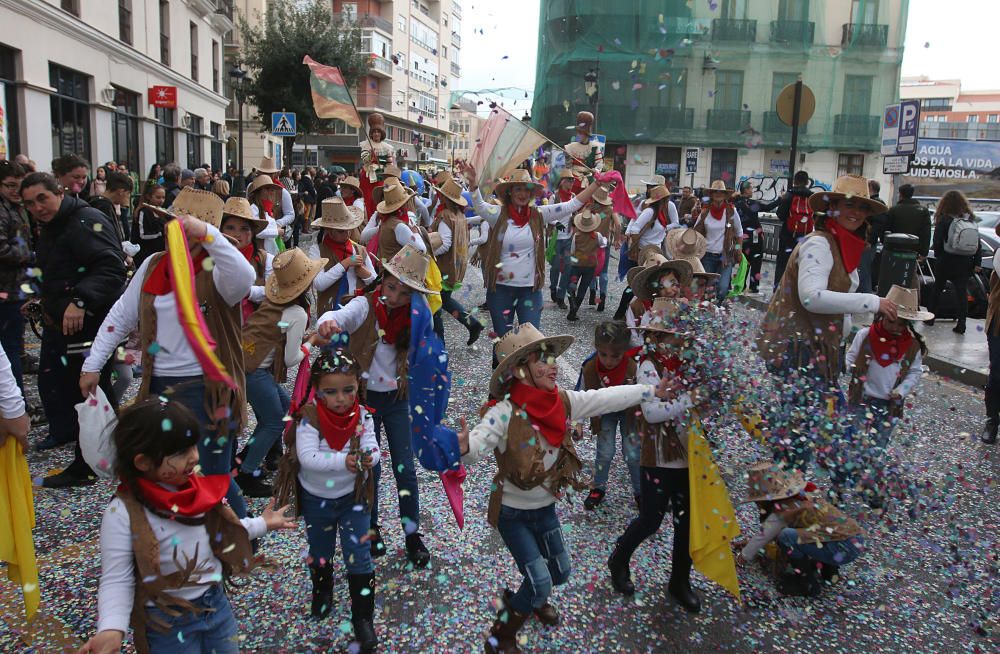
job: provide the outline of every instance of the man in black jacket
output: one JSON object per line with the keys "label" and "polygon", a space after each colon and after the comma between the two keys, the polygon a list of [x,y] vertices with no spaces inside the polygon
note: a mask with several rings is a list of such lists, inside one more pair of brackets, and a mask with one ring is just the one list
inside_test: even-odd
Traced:
{"label": "man in black jacket", "polygon": [[[36,255],[44,326],[40,351],[38,384],[40,397],[50,426],[48,438],[37,445],[40,450],[74,442],[76,446],[75,459],[62,473],[44,478],[43,486],[53,488],[94,484],[93,472],[83,459],[79,446],[79,427],[74,405],[84,401],[79,390],[79,379],[84,356],[110,308],[125,289],[126,274],[123,256],[115,228],[102,213],[77,198],[66,195],[54,177],[45,173],[34,173],[26,176],[20,188],[24,206],[41,226]],[[102,371],[100,384],[110,402],[114,403],[110,364]]]}
{"label": "man in black jacket", "polygon": [[131,199],[132,187],[132,180],[126,175],[116,172],[112,172],[107,175],[106,188],[103,194],[90,200],[90,205],[103,213],[114,227],[120,243],[126,242],[129,238],[130,225],[122,220],[122,207],[127,207]]}
{"label": "man in black jacket", "polygon": [[181,190],[180,183],[181,169],[177,164],[171,163],[165,166],[163,170],[164,185],[166,196],[163,208],[169,208],[172,204],[174,200]]}
{"label": "man in black jacket", "polygon": [[917,236],[919,240],[918,253],[920,257],[926,258],[930,246],[932,227],[929,209],[913,198],[914,188],[911,184],[902,184],[899,189],[899,202],[888,211],[885,233],[903,233]]}
{"label": "man in black jacket", "polygon": [[[794,233],[788,226],[788,221],[795,198],[807,199],[813,194],[809,188],[810,176],[805,170],[799,170],[794,175],[792,188],[785,193],[779,201],[776,214],[780,221],[779,242],[774,281],[774,288],[776,289],[783,275],[792,251],[806,233]],[[806,232],[812,231],[810,227]]]}

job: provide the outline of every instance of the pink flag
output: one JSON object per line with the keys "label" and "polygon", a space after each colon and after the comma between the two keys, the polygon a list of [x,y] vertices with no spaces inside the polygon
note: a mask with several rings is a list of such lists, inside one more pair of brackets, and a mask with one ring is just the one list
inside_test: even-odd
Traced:
{"label": "pink flag", "polygon": [[598,173],[595,178],[601,183],[615,182],[615,188],[611,195],[613,202],[614,211],[619,214],[627,217],[631,220],[637,217],[633,206],[630,200],[620,173],[617,169],[603,173]]}
{"label": "pink flag", "polygon": [[459,464],[458,469],[451,469],[439,474],[448,499],[449,503],[460,529],[464,529],[464,494],[463,483],[467,474],[463,464]]}

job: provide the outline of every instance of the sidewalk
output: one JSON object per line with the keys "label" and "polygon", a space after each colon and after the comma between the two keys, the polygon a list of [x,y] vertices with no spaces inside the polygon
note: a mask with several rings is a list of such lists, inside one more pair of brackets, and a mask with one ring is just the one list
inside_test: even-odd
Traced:
{"label": "sidewalk", "polygon": [[[922,334],[927,342],[929,354],[923,361],[933,373],[977,387],[985,386],[988,374],[989,356],[984,332],[986,320],[968,318],[967,331],[963,336],[952,332],[955,322],[951,319],[939,320],[931,327],[917,322],[917,331]],[[760,295],[743,296],[742,300],[749,305],[762,310],[766,308],[772,294],[775,263],[765,260],[761,272]],[[869,314],[853,316],[855,326],[869,325],[873,317]]]}

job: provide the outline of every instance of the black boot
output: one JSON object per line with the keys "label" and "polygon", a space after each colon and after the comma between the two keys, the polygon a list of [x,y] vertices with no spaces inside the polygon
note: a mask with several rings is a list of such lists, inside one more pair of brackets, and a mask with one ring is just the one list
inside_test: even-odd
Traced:
{"label": "black boot", "polygon": [[374,629],[373,618],[375,604],[374,573],[348,575],[351,603],[352,624],[356,641],[360,644],[360,652],[373,652],[379,643]]}
{"label": "black boot", "polygon": [[479,338],[481,333],[485,327],[481,322],[474,318],[470,317],[467,326],[469,333],[469,337],[467,342],[467,346],[473,345]]}
{"label": "black boot", "polygon": [[332,597],[333,573],[331,564],[327,562],[323,564],[313,564],[309,566],[312,585],[311,616],[320,619],[327,617],[332,609]]}
{"label": "black boot", "polygon": [[606,302],[606,295],[601,295],[596,309],[597,312],[602,312],[605,310]]}
{"label": "black boot", "polygon": [[370,528],[371,535],[369,540],[372,558],[378,558],[386,554],[386,548],[381,533],[379,524]]}
{"label": "black boot", "polygon": [[814,564],[807,561],[800,564],[802,569],[788,569],[779,580],[779,589],[782,594],[790,596],[813,597],[819,595],[821,587]]}
{"label": "black boot", "polygon": [[996,443],[998,434],[998,426],[1000,426],[1000,418],[993,416],[986,419],[981,436],[981,442],[988,444],[992,444]]}
{"label": "black boot", "polygon": [[672,574],[668,587],[668,592],[689,612],[696,613],[700,611],[701,603],[700,596],[690,587],[689,573],[677,578]]}
{"label": "black boot", "polygon": [[839,566],[824,564],[821,571],[821,576],[824,582],[833,584],[840,576],[839,570],[840,570]]}
{"label": "black boot", "polygon": [[430,556],[429,552],[425,546],[419,533],[415,532],[405,537],[407,557],[416,568],[426,568],[430,561]]}
{"label": "black boot", "polygon": [[612,585],[617,591],[625,595],[630,596],[635,593],[635,588],[630,576],[630,572],[628,559],[624,555],[619,546],[614,549],[607,562],[610,573]]}
{"label": "black boot", "polygon": [[263,481],[261,472],[256,470],[256,473],[247,473],[241,472],[236,475],[235,480],[237,484],[240,488],[244,496],[255,498],[266,498],[271,497],[273,490],[271,486]]}
{"label": "black boot", "polygon": [[594,306],[596,303],[596,292],[592,287],[589,292],[589,303],[588,301],[589,306]]}
{"label": "black boot", "polygon": [[593,510],[602,503],[605,495],[605,490],[598,488],[592,488],[588,496],[584,501],[584,506],[585,510]]}
{"label": "black boot", "polygon": [[577,314],[579,306],[576,302],[575,298],[570,298],[570,309],[566,319],[569,321],[578,321],[579,319]]}
{"label": "black boot", "polygon": [[966,334],[966,325],[965,321],[961,321],[951,330],[955,333],[960,334]]}

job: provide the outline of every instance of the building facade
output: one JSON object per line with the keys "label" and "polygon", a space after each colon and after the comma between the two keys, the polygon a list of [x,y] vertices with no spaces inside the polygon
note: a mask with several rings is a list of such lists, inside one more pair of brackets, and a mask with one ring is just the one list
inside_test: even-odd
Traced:
{"label": "building facade", "polygon": [[475,102],[462,100],[451,107],[450,112],[449,130],[451,133],[448,137],[446,147],[451,161],[462,159],[468,160],[471,156],[485,120],[477,114],[477,106]]}
{"label": "building facade", "polygon": [[[885,104],[896,102],[908,3],[904,0],[759,0],[720,0],[716,3],[640,0],[633,3],[602,3],[590,0],[554,0],[541,4],[533,124],[559,144],[572,139],[575,112],[589,109],[596,114],[595,132],[607,136],[606,162],[620,168],[630,189],[638,190],[641,180],[658,173],[683,184],[705,185],[719,178],[731,185],[745,176],[776,179],[788,174],[791,129],[777,117],[775,102],[781,89],[801,78],[816,96],[816,111],[800,131],[796,169],[806,169],[817,182],[830,184],[840,174],[852,173],[881,178],[880,117]],[[689,150],[697,164],[696,172],[688,173]]]}
{"label": "building facade", "polygon": [[926,77],[906,77],[901,80],[900,95],[902,99],[919,99],[921,103],[921,114],[920,137],[936,139],[953,139],[979,141],[1000,141],[1000,90],[962,90],[960,80],[932,80]]}
{"label": "building facade", "polygon": [[[214,169],[224,166],[225,114],[228,101],[223,92],[223,40],[233,26],[231,0],[0,0],[0,99],[3,103],[9,157],[23,153],[47,170],[53,158],[72,151],[98,166],[110,160],[124,163],[144,176],[153,164],[175,162],[190,168],[209,162]],[[171,97],[176,98],[175,107],[153,106],[167,104]]]}

